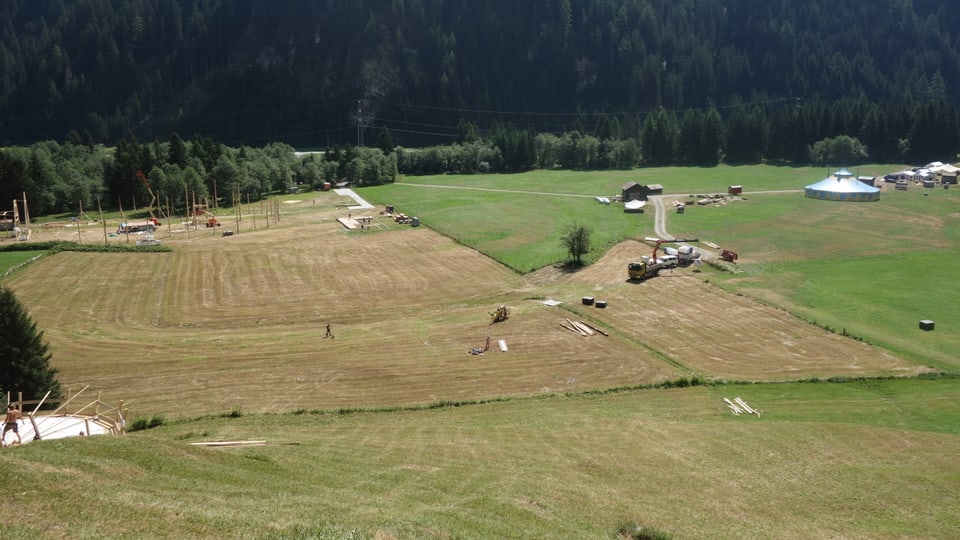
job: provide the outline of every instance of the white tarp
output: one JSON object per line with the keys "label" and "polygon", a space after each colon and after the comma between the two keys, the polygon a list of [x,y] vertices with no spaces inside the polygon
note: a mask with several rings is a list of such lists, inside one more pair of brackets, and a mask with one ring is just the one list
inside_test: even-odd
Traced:
{"label": "white tarp", "polygon": [[632,200],[624,203],[625,210],[639,210],[645,207],[647,201],[636,200]]}

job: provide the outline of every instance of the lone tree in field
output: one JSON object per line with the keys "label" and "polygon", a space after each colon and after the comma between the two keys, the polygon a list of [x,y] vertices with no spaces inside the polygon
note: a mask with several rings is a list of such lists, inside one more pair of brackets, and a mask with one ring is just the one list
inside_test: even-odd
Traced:
{"label": "lone tree in field", "polygon": [[60,398],[60,385],[55,376],[57,371],[49,366],[51,356],[48,351],[48,346],[43,340],[43,333],[37,330],[36,326],[10,289],[0,287],[0,391],[11,391],[11,399],[15,398],[18,392],[22,392],[24,399],[40,399],[50,390],[50,398]]}
{"label": "lone tree in field", "polygon": [[576,266],[582,265],[582,256],[590,251],[590,230],[583,225],[578,223],[574,223],[569,226],[567,232],[562,238],[562,243],[571,257]]}

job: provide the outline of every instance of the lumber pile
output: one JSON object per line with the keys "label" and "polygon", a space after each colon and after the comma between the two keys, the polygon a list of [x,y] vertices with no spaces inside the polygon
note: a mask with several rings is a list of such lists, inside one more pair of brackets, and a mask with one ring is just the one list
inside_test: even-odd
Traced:
{"label": "lumber pile", "polygon": [[741,397],[737,397],[732,400],[725,397],[724,400],[734,415],[749,414],[755,414],[759,417],[762,411],[749,406]]}
{"label": "lumber pile", "polygon": [[193,442],[189,444],[192,446],[217,447],[237,447],[258,446],[262,446],[266,444],[266,440],[237,440],[235,441],[209,441]]}
{"label": "lumber pile", "polygon": [[601,329],[584,321],[574,321],[568,318],[560,322],[561,326],[568,330],[572,331],[586,337],[592,336],[598,334],[605,336],[610,335]]}

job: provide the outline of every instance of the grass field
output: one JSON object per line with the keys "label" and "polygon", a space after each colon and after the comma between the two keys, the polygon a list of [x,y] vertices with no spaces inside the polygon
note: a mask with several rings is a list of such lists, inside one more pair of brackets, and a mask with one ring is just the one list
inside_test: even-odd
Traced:
{"label": "grass field", "polygon": [[[88,384],[112,404],[123,398],[136,418],[163,417],[165,426],[122,436],[48,441],[0,451],[0,513],[19,517],[0,526],[4,538],[121,537],[429,538],[615,538],[621,525],[652,527],[680,538],[953,538],[960,534],[954,514],[960,477],[960,388],[955,377],[930,375],[928,365],[956,372],[956,334],[949,319],[957,292],[902,265],[935,265],[937,275],[956,275],[956,192],[884,193],[880,203],[844,205],[803,199],[800,193],[756,194],[722,206],[693,207],[666,222],[672,234],[697,234],[743,254],[734,274],[706,266],[672,271],[643,283],[626,282],[625,264],[651,248],[632,239],[652,234],[653,213],[628,216],[591,198],[616,192],[625,181],[658,182],[675,195],[722,192],[729,183],[763,191],[790,189],[820,180],[824,171],[765,167],[653,170],[611,173],[536,172],[525,175],[421,178],[359,191],[362,197],[420,217],[427,227],[400,226],[371,210],[372,231],[346,231],[336,220],[350,212],[333,192],[281,197],[282,220],[270,223],[253,207],[222,220],[238,234],[158,232],[169,253],[57,253],[4,278],[46,334],[62,384],[75,390]],[[570,219],[585,222],[606,245],[592,254],[592,264],[574,273],[560,268],[559,232]],[[740,396],[764,412],[761,416],[732,416],[722,400]],[[204,449],[192,441],[265,439],[265,446]],[[610,334],[585,338],[560,326],[567,319],[587,321]],[[501,304],[511,306],[510,320],[492,325],[488,314]],[[585,294],[610,301],[606,310],[580,304]],[[917,331],[919,318],[937,318],[936,332]],[[689,388],[662,388],[692,379],[711,383]],[[489,335],[495,350],[471,356]],[[102,231],[91,226],[86,242],[102,241]],[[63,229],[42,236],[78,236]],[[328,322],[337,337],[322,337]]]}
{"label": "grass field", "polygon": [[2,276],[8,272],[29,261],[33,258],[42,254],[42,252],[32,251],[18,251],[14,252],[0,252],[0,276]]}
{"label": "grass field", "polygon": [[[0,453],[0,470],[6,490],[0,510],[13,518],[0,527],[5,538],[101,537],[105,530],[118,537],[415,538],[613,538],[622,524],[637,524],[672,533],[675,538],[952,538],[960,534],[956,518],[960,424],[957,382],[913,380],[814,384],[745,385],[534,398],[436,410],[346,414],[312,413],[202,418],[125,436],[61,440]],[[267,446],[243,448],[191,447],[191,441],[267,439]],[[721,400],[739,396],[765,412],[759,417],[732,416]]]}

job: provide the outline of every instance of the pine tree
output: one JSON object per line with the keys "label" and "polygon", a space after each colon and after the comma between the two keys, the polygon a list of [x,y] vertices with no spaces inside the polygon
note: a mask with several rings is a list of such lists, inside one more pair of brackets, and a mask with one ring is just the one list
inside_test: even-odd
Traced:
{"label": "pine tree", "polygon": [[382,151],[384,155],[390,155],[393,151],[395,147],[395,143],[389,130],[384,127],[381,130],[378,136],[377,143],[377,147]]}
{"label": "pine tree", "polygon": [[21,392],[24,399],[40,399],[50,390],[50,398],[60,398],[60,385],[55,376],[57,371],[49,366],[51,357],[41,331],[37,330],[36,326],[11,290],[0,286],[0,389],[11,392],[14,397]]}

